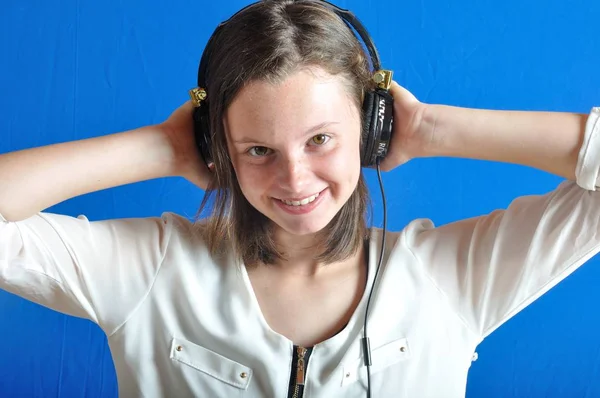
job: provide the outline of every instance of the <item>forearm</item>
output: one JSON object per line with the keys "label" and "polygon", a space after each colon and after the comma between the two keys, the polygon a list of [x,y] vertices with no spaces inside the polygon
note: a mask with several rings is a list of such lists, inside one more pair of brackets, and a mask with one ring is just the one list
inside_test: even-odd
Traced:
{"label": "forearm", "polygon": [[150,126],[121,133],[88,139],[23,150],[0,155],[0,213],[9,221],[16,221],[24,219],[55,204],[76,196],[100,190],[135,182],[172,175],[173,171],[174,157],[172,146],[167,136],[154,126]]}
{"label": "forearm", "polygon": [[582,114],[551,112],[499,111],[462,108],[440,105],[428,105],[423,113],[421,127],[433,132],[424,156],[446,156],[498,161],[525,165],[540,169],[570,179],[575,179],[575,169],[588,115]]}

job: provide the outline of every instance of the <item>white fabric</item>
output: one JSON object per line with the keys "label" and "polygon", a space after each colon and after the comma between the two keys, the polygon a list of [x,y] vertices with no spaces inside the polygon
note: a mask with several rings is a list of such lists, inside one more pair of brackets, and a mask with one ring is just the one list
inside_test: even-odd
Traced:
{"label": "white fabric", "polygon": [[586,123],[586,132],[579,154],[579,159],[576,170],[576,179],[580,186],[588,190],[596,190],[600,185],[600,176],[598,164],[598,156],[596,155],[600,150],[600,134],[597,133],[600,129],[600,107],[594,107],[591,111]]}
{"label": "white fabric", "polygon": [[[287,397],[291,367],[292,342],[270,329],[260,311],[245,269],[228,258],[210,258],[200,234],[187,219],[168,212],[155,218],[96,221],[41,212],[22,222],[0,222],[0,288],[58,311],[94,321],[106,332],[116,368],[120,397]],[[518,197],[507,210],[438,227],[426,219],[415,220],[400,232],[387,232],[387,251],[371,305],[369,324],[372,352],[372,391],[374,397],[465,397],[467,374],[477,345],[491,332],[575,270],[600,250],[600,192],[594,192],[600,166],[598,111],[594,110],[586,129],[586,135],[577,168],[577,181],[565,181],[547,195]],[[337,335],[315,347],[308,364],[304,397],[364,397],[366,380],[360,346],[366,293],[347,326]],[[368,288],[372,285],[380,247],[381,231],[374,228],[370,242]]]}

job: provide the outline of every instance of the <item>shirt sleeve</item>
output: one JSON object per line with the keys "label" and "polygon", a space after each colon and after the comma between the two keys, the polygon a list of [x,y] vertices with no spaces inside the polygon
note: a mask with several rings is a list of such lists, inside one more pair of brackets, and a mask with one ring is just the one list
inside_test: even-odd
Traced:
{"label": "shirt sleeve", "polygon": [[600,184],[600,132],[600,107],[594,107],[591,112],[586,123],[586,133],[581,147],[579,153],[578,163],[576,169],[576,175],[577,183],[583,188],[589,190],[596,191]]}
{"label": "shirt sleeve", "polygon": [[488,215],[460,221],[435,228],[430,221],[424,220],[406,234],[407,243],[415,256],[426,269],[434,283],[467,325],[483,339],[501,325],[573,272],[600,251],[600,192],[596,191],[600,166],[600,139],[599,108],[594,108],[587,121],[584,142],[578,158],[576,181],[565,181],[549,194],[520,197],[513,201],[507,209],[493,212]]}
{"label": "shirt sleeve", "polygon": [[0,288],[31,301],[65,314],[88,319],[96,323],[109,335],[126,321],[148,292],[162,262],[171,230],[169,213],[153,218],[121,219],[91,222],[85,216],[73,217],[48,213],[39,213],[27,219],[17,222],[8,222],[0,214]]}

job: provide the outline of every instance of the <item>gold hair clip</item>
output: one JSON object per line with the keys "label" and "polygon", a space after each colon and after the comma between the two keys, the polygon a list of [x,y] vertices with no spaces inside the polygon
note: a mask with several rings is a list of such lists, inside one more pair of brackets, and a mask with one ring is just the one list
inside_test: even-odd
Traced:
{"label": "gold hair clip", "polygon": [[390,70],[379,70],[373,75],[373,79],[375,83],[376,83],[378,87],[386,90],[390,90],[389,89],[391,85],[393,72]]}
{"label": "gold hair clip", "polygon": [[203,101],[207,98],[207,94],[205,89],[203,88],[197,88],[199,87],[189,90],[189,94],[192,102],[195,107],[200,107],[202,102]]}

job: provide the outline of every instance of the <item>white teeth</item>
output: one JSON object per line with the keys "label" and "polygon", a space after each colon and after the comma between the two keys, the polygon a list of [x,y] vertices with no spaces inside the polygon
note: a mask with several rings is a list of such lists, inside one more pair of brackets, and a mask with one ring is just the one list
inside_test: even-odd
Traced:
{"label": "white teeth", "polygon": [[300,201],[289,201],[281,199],[280,200],[284,203],[291,206],[300,206],[305,205],[314,201],[319,195],[319,193],[316,194],[310,197],[304,199]]}

